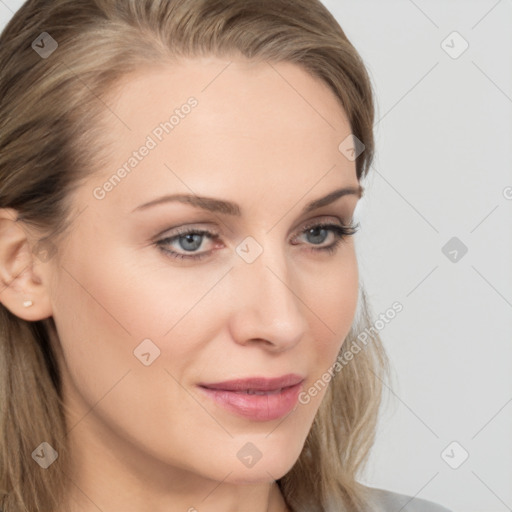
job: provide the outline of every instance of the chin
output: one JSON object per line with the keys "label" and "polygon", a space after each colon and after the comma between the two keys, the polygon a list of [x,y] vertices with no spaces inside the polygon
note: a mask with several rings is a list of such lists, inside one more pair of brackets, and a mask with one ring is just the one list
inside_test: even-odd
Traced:
{"label": "chin", "polygon": [[266,483],[270,483],[281,478],[289,472],[295,461],[286,461],[286,464],[265,464],[260,460],[256,465],[251,468],[238,468],[234,470],[226,468],[226,472],[233,471],[225,481],[235,485],[245,485]]}
{"label": "chin", "polygon": [[233,472],[230,476],[234,482],[245,483],[267,482],[279,479],[289,472],[299,457],[302,449],[302,443],[292,445],[288,443],[280,436],[276,436],[275,442],[272,442],[272,434],[269,437],[258,440],[257,438],[252,441],[237,443],[241,448],[236,452],[237,462],[234,469],[232,464],[228,464],[231,468],[226,467],[227,471],[232,470]]}
{"label": "chin", "polygon": [[272,441],[272,434],[265,438],[268,434],[244,436],[236,436],[223,447],[217,447],[207,460],[202,455],[200,459],[195,458],[195,472],[213,480],[218,480],[220,475],[227,476],[223,482],[233,484],[258,484],[272,482],[281,478],[288,473],[296,462],[302,450],[302,442],[290,444],[290,439],[286,443],[286,438],[282,436],[276,436]]}

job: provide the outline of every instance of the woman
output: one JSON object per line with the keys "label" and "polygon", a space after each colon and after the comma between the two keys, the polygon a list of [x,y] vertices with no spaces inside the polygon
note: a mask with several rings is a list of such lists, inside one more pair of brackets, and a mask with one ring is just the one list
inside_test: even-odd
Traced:
{"label": "woman", "polygon": [[370,323],[371,317],[359,279],[355,252],[353,215],[374,153],[372,88],[360,57],[330,13],[317,0],[29,0],[15,15],[1,35],[0,177],[1,367],[1,473],[2,511],[35,511],[296,511],[447,511],[434,503],[364,486],[357,479],[373,443],[383,379],[387,373],[387,360],[378,334],[363,344],[358,336]]}

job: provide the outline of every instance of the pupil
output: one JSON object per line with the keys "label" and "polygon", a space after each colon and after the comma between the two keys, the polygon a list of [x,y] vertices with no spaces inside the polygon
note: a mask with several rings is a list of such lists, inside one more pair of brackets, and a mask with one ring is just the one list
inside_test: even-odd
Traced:
{"label": "pupil", "polygon": [[[192,243],[192,246],[184,246],[184,245],[180,243],[180,244],[184,250],[193,250],[199,248],[201,244],[200,245],[201,237],[203,235],[197,234],[188,234],[181,237],[180,241],[184,239],[186,240],[186,243]],[[194,237],[195,239],[195,244],[194,241]]]}
{"label": "pupil", "polygon": [[313,243],[318,242],[318,243],[322,243],[324,240],[323,241],[324,236],[314,235],[315,232],[320,231],[324,233],[325,236],[325,230],[324,228],[314,227],[309,230],[308,234],[313,234],[313,240],[310,239]]}

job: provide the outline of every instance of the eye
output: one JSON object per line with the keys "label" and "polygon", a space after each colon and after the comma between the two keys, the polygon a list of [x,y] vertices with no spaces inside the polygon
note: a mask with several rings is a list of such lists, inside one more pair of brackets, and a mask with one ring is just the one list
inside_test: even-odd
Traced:
{"label": "eye", "polygon": [[314,223],[304,227],[301,236],[303,236],[314,245],[322,245],[330,232],[334,240],[329,245],[320,247],[314,247],[309,250],[316,252],[324,251],[330,254],[334,253],[339,246],[340,243],[350,236],[354,235],[359,230],[359,224],[346,226],[345,225],[329,223]]}
{"label": "eye", "polygon": [[[212,250],[204,252],[197,252],[202,246],[205,238],[217,241],[220,237],[219,233],[201,229],[188,229],[177,229],[175,235],[158,240],[154,243],[163,253],[175,259],[188,260],[198,260],[207,257],[211,254]],[[328,246],[314,247],[308,249],[314,252],[325,251],[329,253],[334,253],[342,241],[357,232],[360,224],[345,226],[345,225],[329,223],[320,223],[316,222],[308,225],[303,228],[298,237],[293,238],[294,241],[301,237],[306,238],[306,243],[315,246],[323,244],[330,233],[333,240]],[[292,245],[301,245],[294,242]],[[178,250],[168,248],[173,247]]]}
{"label": "eye", "polygon": [[169,246],[177,243],[179,249],[189,253],[194,252],[201,247],[205,237],[211,240],[216,240],[219,238],[219,234],[217,233],[199,229],[178,229],[177,234],[157,241],[156,244],[165,254],[178,259],[183,259],[198,260],[207,256],[208,256],[211,251],[198,253],[199,254],[185,254],[166,248]]}

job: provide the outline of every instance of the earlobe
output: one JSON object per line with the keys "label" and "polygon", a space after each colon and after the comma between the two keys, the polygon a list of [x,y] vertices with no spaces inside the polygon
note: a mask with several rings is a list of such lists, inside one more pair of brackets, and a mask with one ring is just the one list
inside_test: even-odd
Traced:
{"label": "earlobe", "polygon": [[31,238],[29,231],[23,223],[17,220],[17,211],[12,209],[4,208],[0,210],[0,302],[16,316],[29,321],[41,320],[52,315],[52,310],[49,296],[42,262],[34,256],[30,246],[36,241]]}

